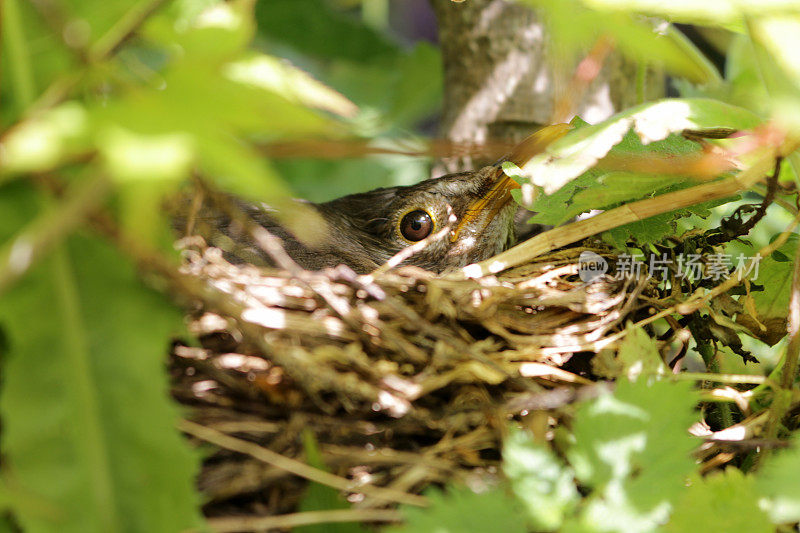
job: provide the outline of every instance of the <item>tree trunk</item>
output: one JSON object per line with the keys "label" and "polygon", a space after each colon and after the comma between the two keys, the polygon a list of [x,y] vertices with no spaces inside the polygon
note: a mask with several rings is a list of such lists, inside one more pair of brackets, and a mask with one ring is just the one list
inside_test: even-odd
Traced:
{"label": "tree trunk", "polygon": [[[555,117],[554,95],[566,94],[575,65],[554,68],[548,56],[545,32],[534,11],[528,7],[503,0],[469,0],[459,3],[448,0],[431,0],[438,22],[444,69],[444,106],[441,126],[443,137],[455,142],[482,144],[490,140],[517,142],[540,127],[553,122]],[[572,105],[572,109],[587,122],[594,123],[636,103],[635,86],[636,66],[613,52],[607,58],[601,72]],[[463,157],[444,161],[437,171],[454,172],[471,169],[486,163]],[[648,72],[645,96],[650,99],[664,93],[663,75]],[[563,121],[572,117],[556,117]]]}

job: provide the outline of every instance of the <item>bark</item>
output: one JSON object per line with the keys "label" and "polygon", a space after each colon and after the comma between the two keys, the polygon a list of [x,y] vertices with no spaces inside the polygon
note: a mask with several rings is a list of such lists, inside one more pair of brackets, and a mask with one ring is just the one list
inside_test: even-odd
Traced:
{"label": "bark", "polygon": [[[517,142],[540,127],[553,121],[555,96],[567,90],[575,65],[554,65],[549,61],[545,31],[535,12],[528,7],[503,0],[469,0],[459,3],[448,0],[431,0],[438,22],[444,69],[444,104],[441,135],[451,141],[483,143],[489,140]],[[591,123],[603,120],[615,112],[636,103],[636,65],[611,52],[600,74],[590,85],[574,107],[579,116]],[[455,172],[474,168],[487,162],[460,158],[444,161],[437,171]],[[663,75],[648,72],[645,94],[648,99],[663,94]]]}

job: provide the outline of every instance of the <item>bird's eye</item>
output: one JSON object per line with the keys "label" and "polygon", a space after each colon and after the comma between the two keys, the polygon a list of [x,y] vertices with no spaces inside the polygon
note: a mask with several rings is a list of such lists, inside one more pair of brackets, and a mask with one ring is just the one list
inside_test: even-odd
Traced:
{"label": "bird's eye", "polygon": [[426,212],[422,210],[415,210],[406,214],[402,219],[400,223],[400,231],[403,237],[410,241],[420,241],[430,234],[434,225],[431,216]]}

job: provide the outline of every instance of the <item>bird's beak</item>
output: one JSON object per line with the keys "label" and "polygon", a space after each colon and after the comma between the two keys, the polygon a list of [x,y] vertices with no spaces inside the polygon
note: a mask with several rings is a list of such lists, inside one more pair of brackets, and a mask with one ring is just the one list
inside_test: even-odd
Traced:
{"label": "bird's beak", "polygon": [[455,242],[463,228],[471,224],[480,216],[485,217],[484,219],[487,223],[493,219],[498,212],[508,205],[512,198],[511,190],[520,188],[519,184],[503,172],[501,168],[497,168],[496,180],[488,192],[482,197],[473,202],[468,208],[452,232],[450,238],[451,242]]}
{"label": "bird's beak", "polygon": [[[513,179],[505,174],[499,165],[494,170],[494,183],[490,189],[483,197],[478,199],[471,204],[451,234],[450,242],[455,242],[463,228],[471,224],[480,216],[484,217],[486,225],[512,200],[511,191],[520,188],[519,184]],[[522,141],[505,159],[521,167],[536,155],[542,152],[553,142],[565,135],[572,127],[568,124],[556,124],[542,128]]]}

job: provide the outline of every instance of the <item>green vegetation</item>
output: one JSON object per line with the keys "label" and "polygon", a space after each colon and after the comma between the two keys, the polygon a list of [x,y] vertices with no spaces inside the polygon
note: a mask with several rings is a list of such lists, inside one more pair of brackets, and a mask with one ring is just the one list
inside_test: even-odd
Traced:
{"label": "green vegetation", "polygon": [[[175,427],[181,413],[170,397],[164,361],[172,338],[187,334],[164,273],[179,263],[164,202],[197,176],[244,198],[283,205],[293,194],[317,201],[374,187],[410,183],[426,177],[427,161],[395,155],[317,158],[326,146],[405,148],[426,146],[422,127],[441,107],[442,81],[439,52],[433,44],[400,45],[381,24],[381,10],[364,6],[366,22],[351,16],[360,3],[319,0],[182,0],[33,2],[2,0],[2,75],[0,79],[0,382],[0,529],[11,531],[180,531],[205,528],[194,479],[202,459]],[[654,341],[641,329],[628,328],[614,362],[597,355],[595,373],[615,380],[615,386],[592,385],[592,395],[566,407],[565,423],[545,438],[524,415],[511,422],[503,453],[504,482],[482,492],[459,486],[428,490],[429,508],[400,508],[406,522],[390,529],[409,532],[514,531],[790,531],[800,520],[800,390],[796,381],[800,348],[800,286],[795,233],[800,139],[800,3],[774,0],[519,0],[540,10],[552,33],[559,60],[572,65],[602,38],[639,63],[641,80],[650,68],[670,71],[681,97],[643,103],[592,126],[575,119],[572,130],[524,166],[504,168],[523,185],[517,199],[537,212],[531,222],[558,225],[580,214],[652,199],[643,219],[614,225],[601,236],[620,253],[651,257],[678,251],[673,236],[681,236],[679,253],[724,251],[749,257],[766,252],[757,278],[713,292],[721,280],[688,279],[672,315],[697,312],[711,333],[693,329],[689,353],[708,373],[676,375],[663,362]],[[739,460],[708,474],[695,452],[704,442],[688,430],[703,418],[718,422],[702,436],[723,439],[712,431],[741,430]],[[726,69],[721,76],[696,47],[664,20],[713,29],[727,36]],[[725,239],[741,221],[729,219],[737,207],[773,195],[775,202],[747,240]],[[347,507],[332,489],[312,484],[301,511]],[[312,142],[302,158],[270,160],[280,143]],[[304,443],[310,464],[325,469],[311,437]],[[710,394],[727,383],[753,385],[725,397]],[[291,228],[305,215],[287,208],[284,219]],[[754,355],[761,363],[744,365],[742,353]],[[362,525],[344,525],[340,531],[361,531]],[[721,311],[735,306],[741,319]]]}

